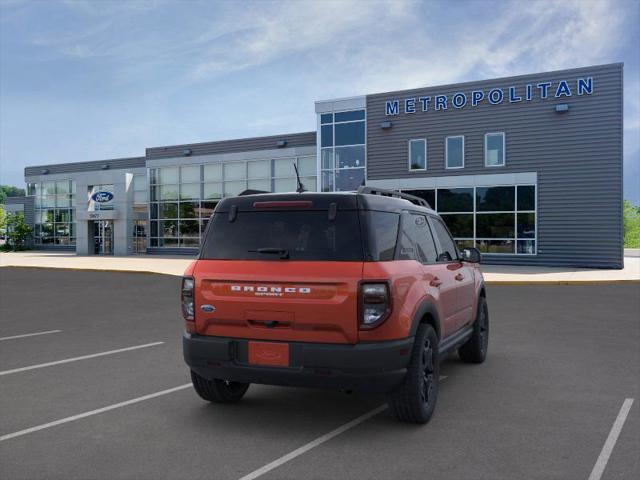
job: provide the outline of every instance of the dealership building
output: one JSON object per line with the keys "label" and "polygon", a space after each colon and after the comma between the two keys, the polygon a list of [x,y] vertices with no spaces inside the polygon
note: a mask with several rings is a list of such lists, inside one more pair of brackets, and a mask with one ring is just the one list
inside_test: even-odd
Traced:
{"label": "dealership building", "polygon": [[476,246],[483,254],[483,262],[501,264],[623,268],[622,178],[623,108],[623,65],[621,63],[320,101],[315,102],[317,131],[241,139],[147,148],[145,156],[26,167],[27,197],[10,199],[12,211],[22,210],[33,229],[34,248],[72,250],[82,255],[105,254],[196,254],[208,220],[220,198],[236,195],[247,189],[283,192],[296,190],[295,164],[304,186],[311,191],[351,191],[362,185],[401,190],[424,198],[442,216],[460,247]]}

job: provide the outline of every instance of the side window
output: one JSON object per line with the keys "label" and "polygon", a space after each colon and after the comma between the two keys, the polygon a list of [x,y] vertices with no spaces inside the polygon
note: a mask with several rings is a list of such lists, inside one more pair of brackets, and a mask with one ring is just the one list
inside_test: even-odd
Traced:
{"label": "side window", "polygon": [[449,262],[457,259],[458,257],[457,250],[454,242],[446,228],[441,220],[437,218],[431,218],[434,234],[438,238],[440,245],[437,261],[442,262]]}
{"label": "side window", "polygon": [[398,231],[399,218],[399,214],[395,213],[375,211],[361,211],[362,224],[366,225],[368,230],[365,233],[368,244],[368,255],[372,261],[384,261],[393,260]]}
{"label": "side window", "polygon": [[403,224],[398,259],[404,260],[409,259],[414,259],[421,263],[432,263],[436,261],[436,250],[434,242],[426,217],[418,214],[406,214],[403,218]]}

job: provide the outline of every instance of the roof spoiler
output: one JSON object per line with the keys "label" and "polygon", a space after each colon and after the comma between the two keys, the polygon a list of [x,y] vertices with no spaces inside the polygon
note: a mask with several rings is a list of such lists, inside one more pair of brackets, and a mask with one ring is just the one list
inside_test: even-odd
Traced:
{"label": "roof spoiler", "polygon": [[271,192],[260,190],[250,189],[246,189],[238,194],[238,196],[243,196],[259,194],[266,194],[271,193]]}

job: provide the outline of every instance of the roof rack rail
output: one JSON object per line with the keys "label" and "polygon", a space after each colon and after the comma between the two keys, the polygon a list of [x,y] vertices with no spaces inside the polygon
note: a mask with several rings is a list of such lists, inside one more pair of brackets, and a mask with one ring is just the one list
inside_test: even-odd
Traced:
{"label": "roof rack rail", "polygon": [[357,193],[360,194],[368,194],[392,197],[407,200],[414,204],[425,207],[430,209],[432,208],[427,201],[422,198],[413,195],[407,194],[397,190],[392,190],[372,187],[366,186],[359,186]]}

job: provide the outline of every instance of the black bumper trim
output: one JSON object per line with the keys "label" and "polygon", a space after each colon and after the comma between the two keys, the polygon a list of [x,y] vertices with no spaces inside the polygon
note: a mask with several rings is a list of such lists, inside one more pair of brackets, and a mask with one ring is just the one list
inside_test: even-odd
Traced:
{"label": "black bumper trim", "polygon": [[360,343],[354,345],[289,342],[290,356],[290,366],[286,368],[250,365],[247,361],[248,355],[248,339],[241,339],[206,336],[183,332],[183,349],[185,361],[191,369],[205,378],[274,385],[300,386],[371,392],[387,392],[398,386],[405,376],[413,344],[413,338],[381,342]]}

